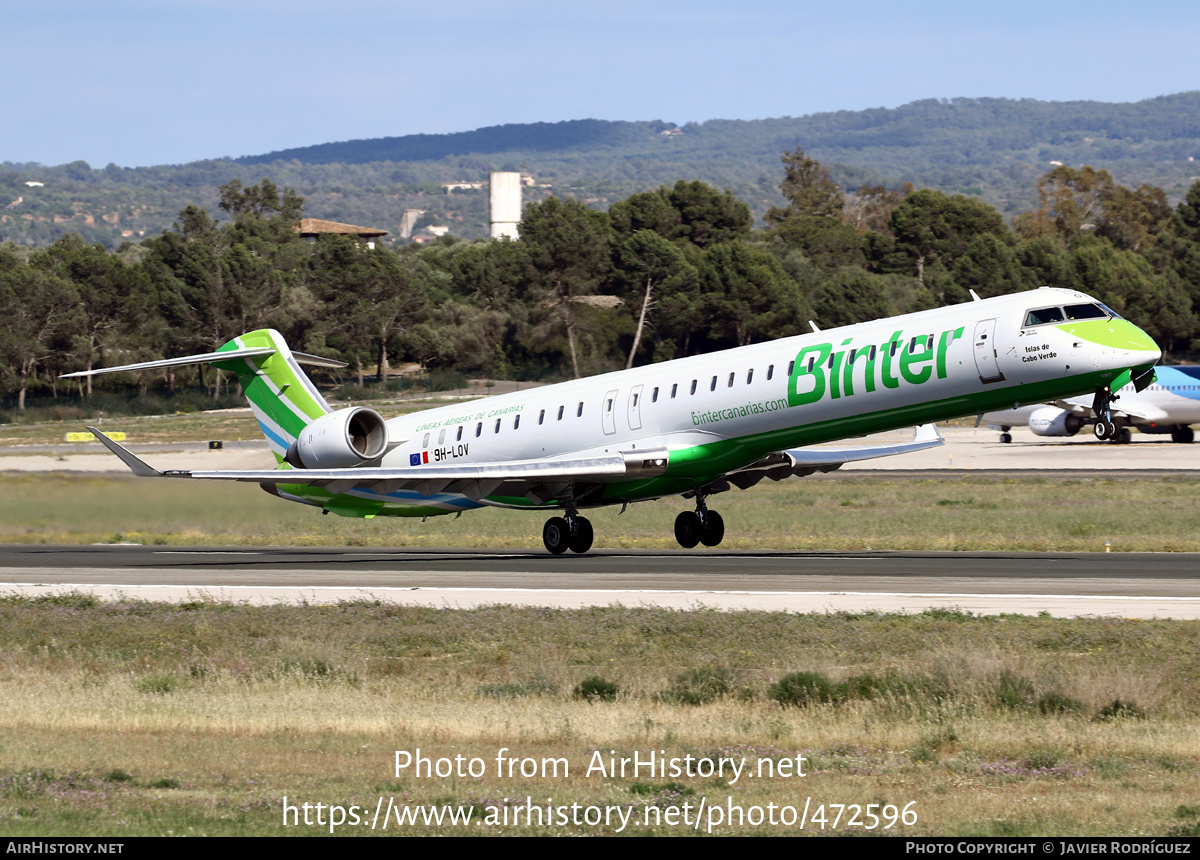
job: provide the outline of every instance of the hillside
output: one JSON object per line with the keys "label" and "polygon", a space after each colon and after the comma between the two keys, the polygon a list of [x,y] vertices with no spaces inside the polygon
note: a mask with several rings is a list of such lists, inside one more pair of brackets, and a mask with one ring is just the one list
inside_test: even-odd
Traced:
{"label": "hillside", "polygon": [[498,126],[454,134],[409,136],[323,144],[257,155],[168,166],[94,169],[83,161],[54,167],[6,163],[0,166],[0,208],[0,240],[41,246],[70,231],[112,247],[166,230],[182,208],[193,203],[216,213],[216,186],[236,178],[249,185],[265,177],[300,191],[310,216],[388,229],[394,240],[404,208],[426,209],[420,224],[443,224],[465,239],[486,236],[486,190],[444,190],[443,183],[485,181],[489,169],[524,170],[540,185],[526,191],[526,201],[554,194],[580,197],[600,209],[635,192],[684,179],[699,179],[737,194],[759,215],[779,203],[780,154],[799,146],[831,167],[834,178],[850,191],[862,184],[915,185],[981,197],[1010,217],[1035,206],[1035,180],[1055,162],[1107,168],[1123,185],[1152,184],[1163,188],[1176,203],[1200,172],[1200,92],[1188,92],[1131,103],[1070,102],[1000,99],[923,100],[899,107],[747,121],[721,120],[685,124],[588,120]]}

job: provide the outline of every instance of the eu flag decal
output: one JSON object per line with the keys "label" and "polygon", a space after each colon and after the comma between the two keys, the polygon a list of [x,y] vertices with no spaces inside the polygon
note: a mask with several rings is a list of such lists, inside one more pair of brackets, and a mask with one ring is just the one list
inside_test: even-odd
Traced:
{"label": "eu flag decal", "polygon": [[421,464],[421,456],[418,452],[410,455],[410,466],[416,466]]}

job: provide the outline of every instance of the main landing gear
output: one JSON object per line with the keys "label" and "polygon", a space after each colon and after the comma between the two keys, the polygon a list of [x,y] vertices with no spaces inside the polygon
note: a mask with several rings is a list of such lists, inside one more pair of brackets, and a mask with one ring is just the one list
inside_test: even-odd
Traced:
{"label": "main landing gear", "polygon": [[696,498],[697,508],[695,512],[687,511],[680,513],[676,519],[674,527],[675,537],[681,546],[688,549],[693,548],[699,543],[712,547],[720,544],[724,535],[724,526],[723,519],[718,512],[708,510],[702,494],[697,493]]}
{"label": "main landing gear", "polygon": [[594,535],[593,527],[588,519],[578,514],[577,510],[570,507],[565,517],[551,517],[545,524],[543,530],[543,539],[546,549],[553,554],[561,554],[568,549],[579,554],[586,553],[592,546]]}
{"label": "main landing gear", "polygon": [[[558,555],[570,550],[578,554],[586,553],[592,546],[594,534],[592,525],[588,519],[580,515],[574,506],[568,506],[565,516],[555,516],[547,520],[543,528],[543,542],[548,552]],[[718,546],[724,538],[724,523],[720,514],[707,508],[703,494],[696,493],[696,511],[685,511],[679,514],[675,522],[674,531],[676,539],[682,547],[690,549],[700,544],[710,547]]]}

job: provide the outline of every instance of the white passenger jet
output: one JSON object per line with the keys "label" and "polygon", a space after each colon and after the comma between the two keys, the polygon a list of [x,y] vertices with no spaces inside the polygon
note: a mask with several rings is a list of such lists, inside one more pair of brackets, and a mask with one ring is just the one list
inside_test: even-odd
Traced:
{"label": "white passenger jet", "polygon": [[[1194,441],[1194,432],[1190,425],[1200,422],[1200,366],[1162,366],[1157,368],[1155,382],[1139,392],[1130,384],[1113,393],[1112,401],[1118,401],[1110,410],[1117,427],[1115,433],[1107,437],[1108,441],[1123,445],[1131,440],[1131,426],[1150,434],[1170,434],[1174,443],[1190,443]],[[982,419],[988,426],[1002,431],[1000,441],[1007,443],[1013,441],[1009,429],[1014,426],[1027,425],[1035,435],[1045,437],[1072,437],[1085,426],[1095,422],[1090,399],[1085,397],[1057,400],[1052,404],[986,413]]]}
{"label": "white passenger jet", "polygon": [[845,462],[927,448],[942,442],[934,427],[920,427],[912,443],[864,448],[812,448],[819,444],[1018,405],[1091,394],[1098,419],[1111,425],[1110,391],[1131,381],[1139,389],[1151,384],[1160,350],[1146,334],[1091,297],[1070,290],[1044,289],[904,315],[457,404],[386,420],[365,406],[333,411],[298,365],[341,366],[326,359],[293,353],[277,332],[262,329],[236,338],[213,353],[91,371],[101,373],[206,363],[236,374],[277,461],[273,471],[159,471],[93,429],[93,433],[139,476],[250,481],[279,497],[350,517],[443,515],[486,506],[560,511],[546,521],[542,537],[549,552],[587,552],[594,532],[580,510],[679,495],[695,502],[675,520],[675,536],[682,547],[717,546],[725,533],[721,516],[706,506],[708,496],[733,488],[836,468]]}

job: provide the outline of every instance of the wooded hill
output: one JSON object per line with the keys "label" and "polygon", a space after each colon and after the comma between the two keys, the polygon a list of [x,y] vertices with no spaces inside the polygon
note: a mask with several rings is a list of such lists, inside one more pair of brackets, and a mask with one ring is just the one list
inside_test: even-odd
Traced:
{"label": "wooded hill", "polygon": [[1188,92],[1131,103],[1057,102],[985,98],[919,101],[900,107],[748,121],[712,120],[702,123],[578,121],[499,126],[454,134],[409,136],[323,144],[258,155],[155,167],[95,169],[83,161],[52,167],[7,162],[0,166],[0,208],[0,240],[42,247],[71,232],[111,248],[162,234],[188,204],[215,211],[219,202],[217,187],[236,179],[249,186],[267,177],[304,195],[308,216],[390,230],[394,241],[405,208],[427,210],[418,225],[446,224],[453,235],[473,240],[487,234],[486,189],[446,192],[443,183],[486,180],[489,170],[522,170],[531,173],[540,187],[526,190],[527,203],[554,195],[579,198],[595,209],[681,179],[703,181],[745,200],[757,220],[784,202],[778,191],[781,154],[800,146],[827,165],[834,180],[848,193],[865,184],[899,189],[902,183],[980,198],[1011,219],[1038,206],[1036,179],[1058,163],[1107,169],[1119,184],[1132,188],[1146,183],[1162,189],[1177,204],[1200,172],[1192,158],[1200,157],[1200,92]]}

